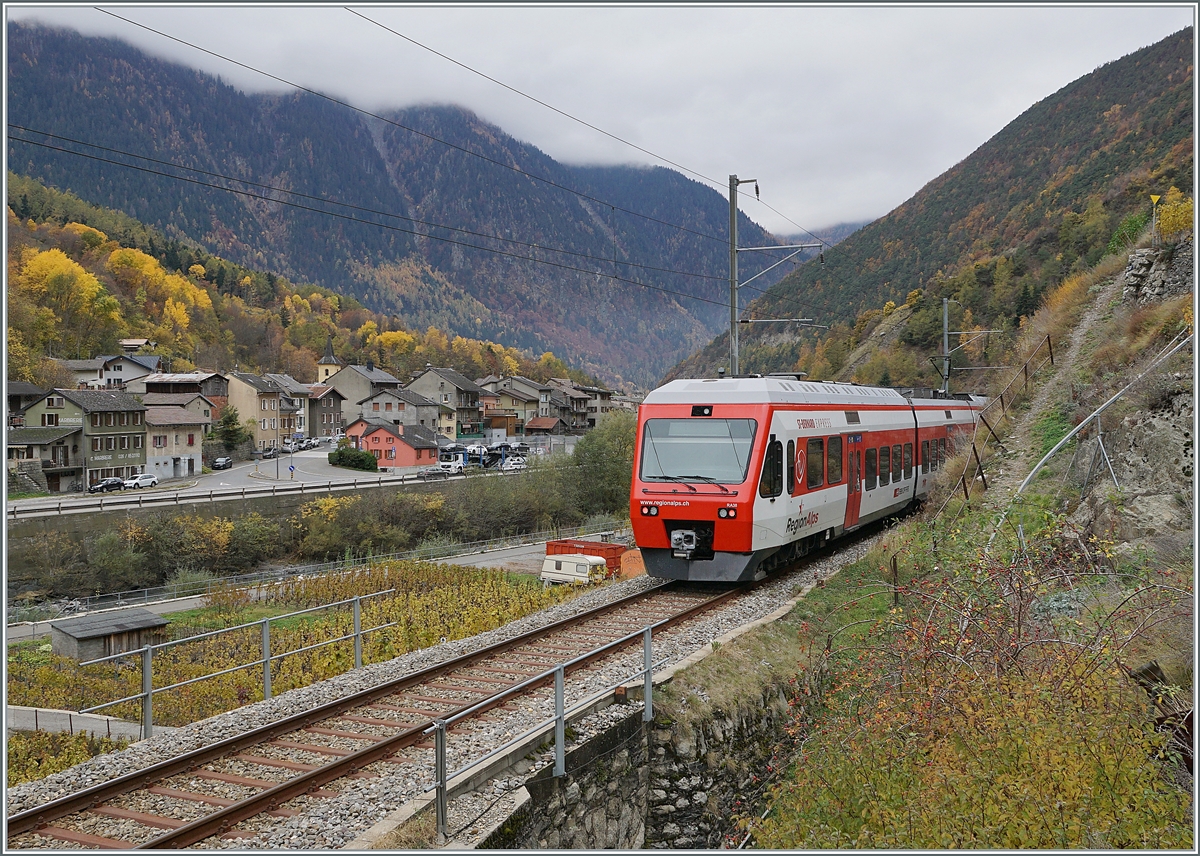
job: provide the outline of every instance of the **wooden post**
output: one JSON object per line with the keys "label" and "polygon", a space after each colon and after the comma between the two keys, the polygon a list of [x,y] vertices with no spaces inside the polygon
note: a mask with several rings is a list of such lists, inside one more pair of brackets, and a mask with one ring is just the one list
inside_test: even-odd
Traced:
{"label": "wooden post", "polygon": [[891,559],[893,591],[893,605],[898,608],[899,599],[898,586],[898,565],[897,558],[894,554]]}
{"label": "wooden post", "polygon": [[965,497],[967,502],[969,502],[969,492],[967,484],[965,478],[965,472],[964,475],[960,478],[960,482],[963,488]]}
{"label": "wooden post", "polygon": [[982,480],[986,491],[987,485],[986,477],[978,452],[977,448],[972,441],[972,448],[977,466],[977,474]]}

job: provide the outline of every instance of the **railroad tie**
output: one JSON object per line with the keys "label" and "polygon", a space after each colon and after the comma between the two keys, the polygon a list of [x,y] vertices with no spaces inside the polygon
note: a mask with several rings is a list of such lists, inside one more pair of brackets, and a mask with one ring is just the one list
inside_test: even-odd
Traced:
{"label": "railroad tie", "polygon": [[88,813],[109,817],[132,820],[140,824],[154,828],[167,829],[175,829],[185,825],[186,821],[179,820],[159,815],[140,812],[122,808],[102,805],[93,807],[87,811]]}
{"label": "railroad tie", "polygon": [[59,840],[104,849],[131,850],[137,846],[134,842],[114,839],[89,834],[54,826],[47,826],[37,830],[34,834]]}

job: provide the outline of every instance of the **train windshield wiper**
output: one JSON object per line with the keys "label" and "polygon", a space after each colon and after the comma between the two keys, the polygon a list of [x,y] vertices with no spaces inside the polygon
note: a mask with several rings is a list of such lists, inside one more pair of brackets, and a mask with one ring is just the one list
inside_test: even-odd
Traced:
{"label": "train windshield wiper", "polygon": [[719,488],[725,493],[730,493],[729,489],[715,479],[714,478],[701,475],[683,475],[676,478],[692,481],[700,481],[704,483],[713,485]]}
{"label": "train windshield wiper", "polygon": [[687,483],[687,477],[662,474],[658,475],[643,477],[647,481],[670,481],[680,483],[693,492],[698,492],[695,487]]}

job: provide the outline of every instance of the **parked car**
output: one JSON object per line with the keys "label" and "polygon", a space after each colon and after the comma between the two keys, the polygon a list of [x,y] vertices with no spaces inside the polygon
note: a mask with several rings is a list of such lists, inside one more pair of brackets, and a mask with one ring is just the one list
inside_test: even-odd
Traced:
{"label": "parked car", "polygon": [[93,493],[106,492],[124,489],[124,480],[117,477],[107,477],[91,485],[87,489],[89,493]]}
{"label": "parked car", "polygon": [[125,480],[123,484],[125,488],[135,488],[150,487],[158,485],[159,481],[157,477],[150,473],[142,473]]}
{"label": "parked car", "polygon": [[523,457],[515,456],[509,458],[502,463],[500,467],[501,471],[519,471],[527,469],[527,463]]}
{"label": "parked car", "polygon": [[276,457],[278,453],[277,449],[273,447],[269,447],[271,448],[264,449],[262,453],[262,459],[272,459]]}
{"label": "parked car", "polygon": [[451,475],[448,471],[436,466],[422,469],[416,475],[417,479],[426,480],[447,479]]}
{"label": "parked car", "polygon": [[301,449],[316,449],[320,444],[319,438],[305,438],[301,443]]}
{"label": "parked car", "polygon": [[478,443],[467,445],[466,451],[469,456],[476,457],[487,454],[488,449],[485,445]]}
{"label": "parked car", "polygon": [[524,455],[528,455],[531,450],[529,445],[523,442],[519,442],[512,445],[512,451],[517,454]]}
{"label": "parked car", "polygon": [[212,464],[212,469],[214,470],[231,469],[233,461],[231,457],[217,457]]}

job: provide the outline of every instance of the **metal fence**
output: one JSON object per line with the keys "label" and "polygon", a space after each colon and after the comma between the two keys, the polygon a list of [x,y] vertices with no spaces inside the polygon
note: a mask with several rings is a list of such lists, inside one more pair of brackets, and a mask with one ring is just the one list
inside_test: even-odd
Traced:
{"label": "metal fence", "polygon": [[219,589],[274,583],[301,575],[316,575],[371,566],[375,562],[402,560],[433,560],[537,543],[542,541],[598,534],[604,540],[617,540],[626,536],[630,530],[613,528],[610,523],[589,526],[569,527],[466,543],[433,544],[408,551],[376,555],[368,552],[359,554],[349,553],[341,559],[327,562],[264,570],[233,576],[192,580],[148,588],[83,597],[64,602],[8,606],[7,623],[45,620],[112,608],[140,605],[189,597],[206,596]]}
{"label": "metal fence", "polygon": [[[86,666],[132,657],[140,657],[142,692],[83,709],[79,713],[86,714],[126,702],[140,700],[142,708],[142,737],[147,738],[153,735],[153,695],[244,669],[262,667],[263,699],[271,699],[271,664],[288,656],[350,639],[354,639],[354,668],[362,668],[362,639],[365,634],[391,626],[397,622],[390,622],[365,629],[361,628],[361,601],[394,592],[387,590],[264,619],[260,621],[217,630],[163,643],[147,645],[140,649],[115,654],[81,663]],[[258,626],[261,628],[261,658],[242,664],[158,688],[153,688],[153,654],[157,651]],[[281,653],[273,653],[271,648],[270,622],[352,604],[354,629],[352,633]]]}

